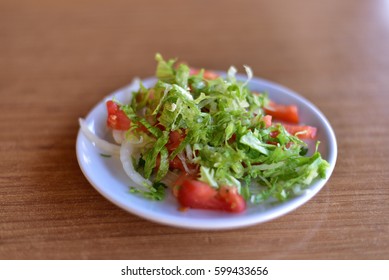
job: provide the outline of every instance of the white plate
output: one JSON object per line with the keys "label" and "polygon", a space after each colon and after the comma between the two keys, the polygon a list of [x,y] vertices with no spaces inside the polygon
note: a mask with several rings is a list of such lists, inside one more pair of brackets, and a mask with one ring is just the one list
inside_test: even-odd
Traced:
{"label": "white plate", "polygon": [[[178,204],[175,198],[169,193],[164,201],[151,201],[139,196],[129,193],[129,188],[131,181],[124,172],[119,159],[114,157],[106,158],[101,156],[99,150],[79,131],[77,139],[76,150],[79,164],[85,176],[96,190],[111,202],[133,214],[155,222],[172,226],[195,229],[229,229],[252,225],[271,220],[292,211],[312,198],[325,184],[332,173],[335,165],[337,154],[337,145],[334,132],[324,115],[311,103],[289,89],[271,82],[257,78],[253,78],[248,85],[252,90],[260,92],[265,91],[269,93],[270,98],[279,103],[297,105],[299,109],[301,122],[318,128],[317,139],[321,141],[319,149],[323,158],[329,162],[330,166],[327,171],[327,179],[316,181],[299,196],[282,203],[251,206],[243,213],[236,214],[214,211],[190,209],[184,212],[178,210]],[[100,137],[106,139],[112,139],[106,126],[106,114],[105,101],[114,97],[121,102],[128,93],[136,90],[138,86],[133,84],[119,90],[108,96],[93,108],[86,118],[86,122],[89,128]],[[143,80],[144,85],[148,87],[153,85],[155,78]],[[238,79],[246,80],[245,76],[237,75]],[[310,151],[314,150],[314,142],[310,144]]]}

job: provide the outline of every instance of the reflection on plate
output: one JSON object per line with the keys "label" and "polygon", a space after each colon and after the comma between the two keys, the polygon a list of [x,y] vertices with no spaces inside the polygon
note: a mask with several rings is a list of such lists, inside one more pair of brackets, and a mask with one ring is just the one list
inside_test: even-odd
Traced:
{"label": "reflection on plate", "polygon": [[[282,203],[270,203],[262,205],[251,206],[243,213],[235,214],[213,211],[191,209],[185,212],[179,211],[177,201],[169,192],[164,201],[151,201],[128,192],[131,181],[124,172],[120,160],[113,157],[102,157],[96,147],[80,132],[78,134],[76,148],[78,162],[85,176],[96,190],[113,203],[131,213],[152,221],[172,226],[196,229],[229,229],[247,226],[271,220],[292,211],[312,198],[323,187],[333,171],[337,155],[337,147],[336,140],[333,130],[324,115],[311,103],[291,90],[271,82],[254,77],[249,84],[251,90],[259,92],[268,92],[270,98],[279,103],[298,105],[299,109],[301,122],[318,128],[317,138],[321,143],[319,149],[323,158],[329,162],[330,166],[327,171],[327,179],[316,181],[299,196]],[[106,114],[105,101],[115,96],[118,101],[125,102],[125,96],[137,89],[136,83],[121,89],[107,97],[93,108],[86,118],[87,125],[98,136],[109,140],[111,136],[106,126]],[[147,88],[156,81],[153,77],[142,81]],[[309,143],[310,150],[314,150],[314,143]],[[236,77],[245,81],[245,77],[237,75]]]}

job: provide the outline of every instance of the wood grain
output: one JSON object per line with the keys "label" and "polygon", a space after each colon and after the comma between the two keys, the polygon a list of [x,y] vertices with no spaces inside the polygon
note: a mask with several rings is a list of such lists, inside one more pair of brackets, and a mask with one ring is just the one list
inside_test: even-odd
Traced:
{"label": "wood grain", "polygon": [[[74,1],[22,1],[0,0],[0,156],[0,259],[355,259],[389,259],[389,131],[387,122],[389,118],[389,7],[386,1],[338,0],[320,1],[299,0],[287,1],[212,1]],[[249,64],[257,75],[285,85],[300,93],[317,105],[329,119],[336,132],[339,149],[337,166],[330,180],[322,191],[309,202],[292,213],[273,221],[243,229],[226,231],[194,231],[167,227],[146,221],[121,210],[100,196],[88,183],[79,169],[75,154],[75,142],[78,129],[77,118],[85,115],[105,95],[126,84],[135,76],[146,77],[153,74],[155,64],[153,58],[157,50],[167,57],[178,57],[195,66],[225,70],[232,64],[238,66]]]}

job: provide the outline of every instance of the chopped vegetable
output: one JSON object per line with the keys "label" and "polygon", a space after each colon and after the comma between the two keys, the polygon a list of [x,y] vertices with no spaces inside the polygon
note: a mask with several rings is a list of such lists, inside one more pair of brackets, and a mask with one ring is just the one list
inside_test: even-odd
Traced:
{"label": "chopped vegetable", "polygon": [[244,211],[246,207],[246,204],[242,196],[238,194],[235,187],[229,187],[223,186],[217,189],[214,188],[203,182],[195,180],[185,180],[181,185],[178,191],[178,195],[177,199],[183,207],[214,210],[219,210],[238,213]]}
{"label": "chopped vegetable", "polygon": [[304,125],[299,125],[283,124],[283,125],[287,131],[291,134],[296,136],[301,139],[314,139],[316,138],[317,128],[315,127]]}
{"label": "chopped vegetable", "polygon": [[121,110],[119,109],[120,105],[119,105],[113,101],[107,101],[106,105],[107,107],[108,116],[107,119],[107,123],[108,127],[119,130],[128,130],[131,126],[131,122],[130,120],[125,113]]}
{"label": "chopped vegetable", "polygon": [[[126,172],[134,183],[132,191],[151,199],[160,200],[166,188],[158,183],[168,181],[181,207],[217,210],[237,213],[243,211],[252,204],[262,203],[269,199],[286,200],[298,194],[298,190],[304,189],[318,178],[325,178],[328,165],[317,150],[310,152],[311,156],[306,156],[308,145],[300,139],[315,139],[317,128],[306,125],[299,125],[298,106],[278,104],[270,100],[266,93],[252,92],[248,86],[253,74],[250,68],[245,66],[248,78],[245,82],[236,79],[236,68],[230,67],[226,79],[212,71],[194,69],[183,63],[176,65],[176,60],[165,61],[158,53],[156,59],[158,63],[156,72],[157,82],[149,89],[141,84],[129,104],[120,104],[112,100],[107,102],[107,125],[113,130],[114,138],[121,144],[120,157]],[[118,155],[117,147],[110,146],[109,150]],[[179,178],[175,184],[171,184],[172,175]],[[276,121],[284,121],[290,124],[282,124]]]}
{"label": "chopped vegetable", "polygon": [[276,119],[292,123],[298,124],[299,122],[298,108],[294,105],[286,105],[278,104],[272,101],[270,101],[268,105],[264,107],[264,109],[265,113],[270,115]]}

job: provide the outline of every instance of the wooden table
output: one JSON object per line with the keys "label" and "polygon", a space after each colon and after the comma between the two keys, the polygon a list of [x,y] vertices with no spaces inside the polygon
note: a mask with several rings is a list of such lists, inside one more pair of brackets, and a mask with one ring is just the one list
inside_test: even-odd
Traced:
{"label": "wooden table", "polygon": [[[25,1],[0,0],[0,7],[0,156],[0,258],[5,259],[323,259],[389,259],[389,6],[388,1],[339,0],[317,1],[224,1],[224,4],[214,1],[89,1],[82,0],[52,1],[47,0]],[[78,127],[77,118],[84,115],[108,93],[126,84],[135,76],[146,77],[154,74],[154,55],[157,51],[168,57],[178,57],[194,66],[225,70],[232,64],[238,66],[249,63],[256,75],[280,83],[297,91],[318,106],[328,118],[336,133],[339,151],[337,165],[331,179],[317,196],[294,212],[273,221],[242,229],[216,232],[186,230],[155,224],[123,211],[99,195],[85,179],[76,161],[75,144]]]}

